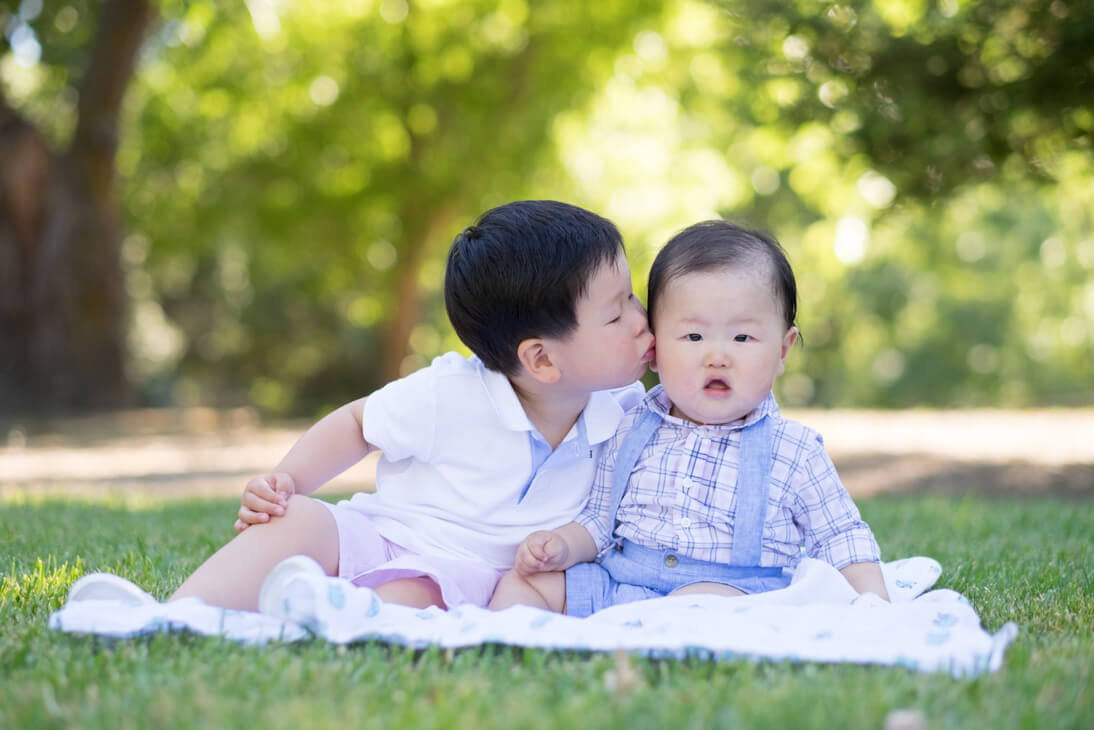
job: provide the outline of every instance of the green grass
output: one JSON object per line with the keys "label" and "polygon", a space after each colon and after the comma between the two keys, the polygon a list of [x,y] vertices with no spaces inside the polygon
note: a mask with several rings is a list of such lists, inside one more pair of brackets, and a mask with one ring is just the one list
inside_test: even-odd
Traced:
{"label": "green grass", "polygon": [[[176,634],[118,642],[56,633],[45,628],[48,614],[60,606],[72,582],[86,571],[107,570],[130,578],[162,599],[231,533],[232,501],[177,502],[116,498],[91,502],[13,499],[0,502],[0,728],[82,728],[235,727],[264,730],[275,728],[691,728],[881,728],[889,711],[907,707],[924,713],[929,728],[1094,728],[1094,502],[967,497],[882,497],[859,504],[889,559],[922,553],[937,558],[945,569],[939,584],[968,596],[991,632],[1013,619],[1022,629],[1000,672],[970,680],[911,673],[903,669],[809,664],[651,660],[491,647],[455,652],[419,652],[373,644],[336,648],[320,642],[248,648],[217,639]],[[617,678],[633,669],[633,680],[620,683]]]}

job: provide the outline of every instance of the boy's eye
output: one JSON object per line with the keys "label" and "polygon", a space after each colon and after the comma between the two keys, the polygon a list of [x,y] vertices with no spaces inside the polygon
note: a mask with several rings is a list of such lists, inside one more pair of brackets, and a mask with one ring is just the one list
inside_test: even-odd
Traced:
{"label": "boy's eye", "polygon": [[702,335],[698,333],[690,333],[685,335],[685,339],[691,342],[698,342],[702,340]]}
{"label": "boy's eye", "polygon": [[608,324],[613,324],[620,321],[621,319],[621,315],[619,315],[609,321]]}
{"label": "boy's eye", "polygon": [[737,334],[734,338],[734,342],[747,342],[750,338],[750,336],[746,334]]}

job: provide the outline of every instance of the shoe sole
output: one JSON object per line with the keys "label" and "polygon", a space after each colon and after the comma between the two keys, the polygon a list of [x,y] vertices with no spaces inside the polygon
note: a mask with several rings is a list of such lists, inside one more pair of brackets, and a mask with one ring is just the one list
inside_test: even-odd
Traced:
{"label": "shoe sole", "polygon": [[67,599],[68,603],[92,600],[109,601],[119,601],[131,605],[143,605],[157,603],[155,598],[141,589],[132,582],[118,576],[106,573],[94,573],[83,576],[72,585]]}

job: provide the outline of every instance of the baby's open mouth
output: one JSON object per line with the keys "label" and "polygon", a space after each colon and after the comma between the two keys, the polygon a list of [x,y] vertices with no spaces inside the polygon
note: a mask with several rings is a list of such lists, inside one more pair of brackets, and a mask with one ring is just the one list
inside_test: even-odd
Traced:
{"label": "baby's open mouth", "polygon": [[712,378],[707,380],[703,387],[705,391],[725,392],[731,390],[728,382],[720,378]]}

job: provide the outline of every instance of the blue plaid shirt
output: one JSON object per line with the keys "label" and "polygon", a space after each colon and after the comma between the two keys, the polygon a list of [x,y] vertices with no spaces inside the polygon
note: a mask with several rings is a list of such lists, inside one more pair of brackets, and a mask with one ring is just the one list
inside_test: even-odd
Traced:
{"label": "blue plaid shirt", "polygon": [[[654,549],[670,549],[693,559],[724,563],[730,560],[736,502],[736,485],[742,428],[766,414],[772,419],[773,463],[762,545],[761,567],[796,566],[804,552],[841,569],[853,563],[880,561],[880,552],[876,540],[840,480],[818,433],[796,422],[781,418],[773,393],[744,419],[721,425],[699,426],[668,414],[671,404],[661,385],[652,389],[640,404],[625,415],[597,467],[590,499],[576,521],[587,529],[602,551],[618,536]],[[645,409],[657,411],[663,421],[641,454],[630,479],[614,522],[609,510],[615,459],[624,435]]]}

